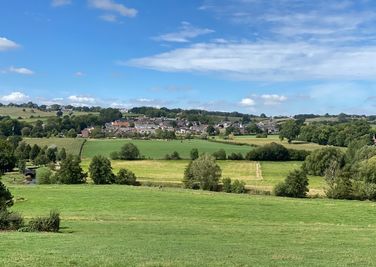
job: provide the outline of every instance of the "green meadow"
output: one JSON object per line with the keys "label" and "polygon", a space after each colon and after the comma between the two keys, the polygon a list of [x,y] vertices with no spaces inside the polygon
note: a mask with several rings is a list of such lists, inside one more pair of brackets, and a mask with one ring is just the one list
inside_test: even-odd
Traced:
{"label": "green meadow", "polygon": [[54,145],[58,147],[59,149],[64,148],[66,149],[67,154],[79,155],[83,145],[84,145],[85,141],[85,139],[77,138],[28,138],[23,140],[30,145],[38,144],[40,147],[49,146],[47,147]]}
{"label": "green meadow", "polygon": [[376,255],[374,251],[374,241],[376,237],[376,219],[375,204],[371,202],[345,201],[337,201],[324,199],[291,199],[262,196],[239,195],[185,190],[119,186],[115,185],[107,186],[80,185],[76,186],[19,186],[10,185],[10,189],[14,194],[17,201],[12,209],[23,214],[27,218],[43,215],[56,208],[60,210],[62,218],[62,229],[60,233],[34,233],[0,232],[0,266],[179,266],[374,266]]}
{"label": "green meadow", "polygon": [[236,153],[240,153],[245,154],[254,148],[250,146],[244,145],[244,146],[229,144],[224,144],[195,139],[187,140],[172,140],[168,141],[164,140],[138,140],[116,139],[91,140],[93,139],[87,141],[84,147],[82,157],[85,158],[91,158],[96,155],[100,155],[109,156],[111,152],[119,151],[122,146],[127,143],[133,143],[138,147],[142,155],[143,155],[147,158],[156,159],[163,159],[166,154],[170,154],[176,150],[183,159],[190,159],[190,152],[193,148],[197,148],[200,153],[212,153],[224,148],[227,154]]}

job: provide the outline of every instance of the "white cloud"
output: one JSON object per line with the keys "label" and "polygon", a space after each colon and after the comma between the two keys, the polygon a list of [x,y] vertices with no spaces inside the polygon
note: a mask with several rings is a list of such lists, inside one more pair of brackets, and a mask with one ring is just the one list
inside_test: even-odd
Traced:
{"label": "white cloud", "polygon": [[218,73],[233,79],[259,81],[304,80],[316,80],[343,79],[347,80],[376,79],[376,46],[344,46],[340,47],[305,43],[301,42],[289,43],[267,42],[233,42],[224,44],[214,43],[203,43],[197,44],[148,57],[140,58],[120,63],[127,65],[168,72],[187,72]]}
{"label": "white cloud", "polygon": [[248,107],[250,106],[254,106],[256,103],[253,99],[249,98],[244,98],[240,101],[240,105]]}
{"label": "white cloud", "polygon": [[112,0],[88,0],[88,2],[91,7],[103,10],[117,13],[122,16],[129,17],[134,17],[137,15],[138,11],[135,9],[126,7],[125,5],[117,3]]}
{"label": "white cloud", "polygon": [[0,97],[0,100],[6,102],[11,103],[9,102],[16,103],[21,103],[29,100],[29,96],[28,96],[21,92],[17,91],[15,92],[13,92],[8,95],[7,95]]}
{"label": "white cloud", "polygon": [[108,22],[116,22],[117,20],[117,16],[112,14],[105,14],[101,16],[100,15],[100,19],[101,19]]}
{"label": "white cloud", "polygon": [[3,51],[14,49],[19,47],[19,45],[13,41],[10,40],[4,37],[0,37],[0,52]]}
{"label": "white cloud", "polygon": [[51,4],[54,7],[58,7],[71,4],[73,2],[70,0],[53,0]]}
{"label": "white cloud", "polygon": [[32,70],[25,68],[22,67],[18,68],[11,66],[8,70],[9,72],[25,75],[32,75],[35,73]]}
{"label": "white cloud", "polygon": [[190,39],[195,38],[199,36],[215,32],[213,30],[205,28],[200,28],[192,26],[189,22],[184,22],[180,23],[182,24],[178,32],[169,33],[158,36],[153,38],[153,39],[157,41],[176,42],[189,42]]}
{"label": "white cloud", "polygon": [[85,73],[84,73],[80,71],[76,72],[73,74],[77,77],[81,77],[85,76]]}
{"label": "white cloud", "polygon": [[96,103],[96,99],[92,97],[84,96],[82,96],[72,95],[68,97],[68,99],[71,103],[69,104],[76,106],[80,106],[84,105],[85,106],[92,105]]}
{"label": "white cloud", "polygon": [[275,105],[280,104],[288,99],[286,96],[274,94],[263,94],[265,95],[261,95],[261,99],[265,100],[264,101],[264,105]]}

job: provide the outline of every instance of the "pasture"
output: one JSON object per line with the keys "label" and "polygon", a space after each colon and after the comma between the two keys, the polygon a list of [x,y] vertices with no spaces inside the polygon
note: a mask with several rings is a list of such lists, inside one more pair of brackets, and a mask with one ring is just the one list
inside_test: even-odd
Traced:
{"label": "pasture", "polygon": [[[4,106],[0,107],[0,116],[8,116],[14,119],[16,119],[20,118],[21,121],[29,122],[31,123],[36,121],[39,120],[45,121],[46,120],[50,117],[55,117],[56,115],[56,111],[43,111],[36,109],[29,108],[13,107]],[[71,111],[73,112],[69,112],[69,114],[78,116],[82,115],[86,115],[90,113],[85,112]],[[64,115],[68,115],[68,113],[64,111]],[[94,114],[98,114],[96,113],[91,113]]]}
{"label": "pasture", "polygon": [[24,141],[29,144],[32,145],[36,144],[41,147],[54,145],[58,147],[59,149],[64,148],[66,149],[67,154],[79,155],[82,147],[85,143],[85,139],[77,138],[25,138]]}
{"label": "pasture", "polygon": [[242,136],[235,136],[234,139],[228,140],[223,140],[218,138],[218,140],[230,142],[228,143],[242,143],[252,145],[261,146],[272,143],[273,142],[284,145],[286,148],[290,149],[294,149],[312,151],[316,149],[322,148],[323,146],[314,143],[310,143],[299,141],[293,141],[290,145],[286,140],[282,141],[280,140],[278,135],[270,135],[266,138],[256,138],[256,136],[252,135],[246,135]]}
{"label": "pasture", "polygon": [[[245,182],[248,188],[261,189],[267,191],[271,191],[276,184],[284,180],[290,171],[300,168],[302,162],[262,162],[260,163],[248,161],[233,161],[227,160],[225,161],[217,161],[222,171],[222,177],[229,177],[233,180],[237,179]],[[112,162],[114,174],[118,172],[120,168],[125,168],[134,172],[140,181],[145,182],[152,182],[158,184],[171,184],[180,185],[184,175],[184,171],[189,161],[187,160],[177,160],[173,161],[167,160],[151,160],[129,161],[123,161],[117,160]],[[309,176],[310,185],[309,188],[314,190],[314,192],[321,192],[325,185],[325,180],[321,177]],[[84,159],[82,163],[83,170],[87,171],[90,163],[90,159]],[[260,164],[260,172],[257,174],[257,164]]]}
{"label": "pasture", "polygon": [[168,141],[164,140],[140,140],[118,139],[91,140],[93,139],[87,141],[84,147],[82,157],[85,158],[91,158],[96,155],[103,155],[109,157],[110,153],[115,151],[119,151],[122,146],[127,143],[133,143],[138,147],[142,155],[143,155],[147,158],[156,159],[163,159],[166,154],[170,154],[176,150],[183,159],[190,159],[190,152],[193,148],[197,148],[200,153],[207,153],[211,154],[223,148],[227,154],[234,153],[232,152],[245,154],[254,148],[246,145],[242,146],[229,144],[223,144],[196,139],[186,140],[172,140]]}
{"label": "pasture", "polygon": [[291,199],[266,196],[255,196],[172,189],[147,188],[143,187],[78,185],[74,186],[53,185],[55,186],[9,186],[17,201],[12,210],[22,213],[26,218],[44,215],[56,208],[60,210],[62,218],[62,233],[38,233],[0,232],[0,266],[7,266],[262,266],[373,266],[376,259],[374,251],[374,241],[376,237],[376,215],[374,202],[338,201],[323,199]]}

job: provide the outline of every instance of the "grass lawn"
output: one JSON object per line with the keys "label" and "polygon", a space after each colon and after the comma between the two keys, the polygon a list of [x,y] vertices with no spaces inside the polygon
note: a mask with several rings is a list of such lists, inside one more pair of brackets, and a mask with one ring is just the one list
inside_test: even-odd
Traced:
{"label": "grass lawn", "polygon": [[34,233],[4,232],[0,233],[0,266],[257,266],[374,266],[376,255],[374,251],[374,241],[376,237],[376,215],[375,204],[371,202],[345,201],[337,201],[322,199],[290,199],[262,196],[235,195],[184,190],[118,186],[93,186],[89,185],[69,186],[9,186],[17,200],[13,210],[20,212],[27,218],[48,214],[51,209],[59,209],[62,216],[62,233]]}
{"label": "grass lawn", "polygon": [[85,141],[85,139],[77,138],[28,138],[23,140],[31,145],[32,145],[36,144],[42,147],[47,146],[56,145],[59,149],[64,148],[66,149],[67,154],[79,155],[81,148]]}
{"label": "grass lawn", "polygon": [[227,154],[238,152],[245,154],[254,148],[247,146],[243,146],[211,142],[204,140],[199,140],[195,139],[182,141],[178,140],[167,141],[163,140],[138,140],[116,139],[106,139],[102,140],[88,140],[84,147],[82,157],[85,158],[91,158],[96,155],[101,154],[99,155],[109,156],[112,151],[120,151],[121,146],[130,142],[136,145],[139,149],[142,155],[143,155],[147,158],[158,159],[163,159],[166,154],[170,154],[176,151],[179,153],[182,158],[189,159],[190,155],[190,151],[194,148],[198,149],[200,153],[212,153],[217,151],[220,149],[224,149]]}

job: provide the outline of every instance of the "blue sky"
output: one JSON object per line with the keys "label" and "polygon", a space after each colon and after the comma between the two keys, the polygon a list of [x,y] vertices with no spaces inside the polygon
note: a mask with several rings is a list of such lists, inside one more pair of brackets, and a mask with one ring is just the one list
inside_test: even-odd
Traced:
{"label": "blue sky", "polygon": [[35,1],[13,0],[2,0],[0,4],[0,101],[4,103],[32,101],[48,104],[53,103],[81,105],[97,105],[119,107],[145,106],[193,108],[227,111],[237,111],[259,114],[263,112],[272,115],[290,115],[300,113],[340,113],[375,114],[373,110],[376,105],[376,1],[366,0],[315,0],[186,0],[41,0]]}

